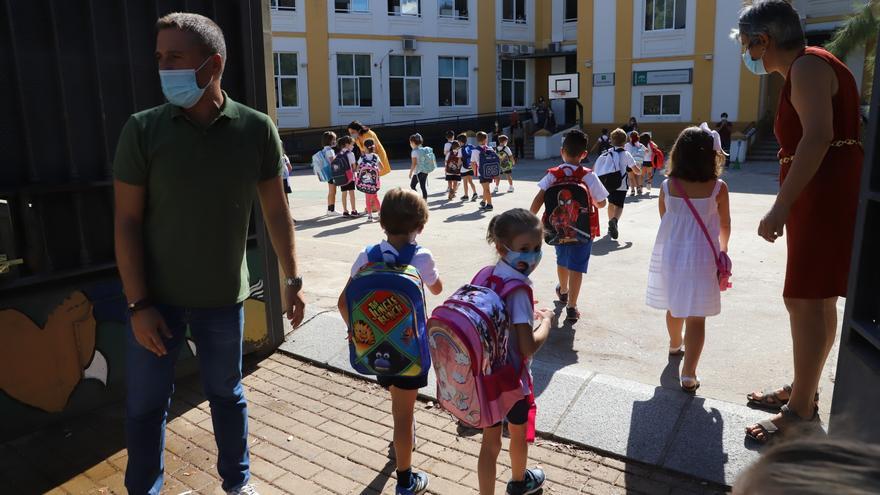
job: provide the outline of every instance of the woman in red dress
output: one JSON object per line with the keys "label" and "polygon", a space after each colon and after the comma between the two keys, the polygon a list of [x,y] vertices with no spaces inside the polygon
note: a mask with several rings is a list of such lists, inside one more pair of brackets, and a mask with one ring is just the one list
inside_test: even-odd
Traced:
{"label": "woman in red dress", "polygon": [[786,77],[779,103],[774,131],[780,146],[780,191],[773,206],[760,223],[758,234],[771,243],[785,234],[788,254],[783,295],[790,319],[794,358],[794,379],[791,385],[773,391],[748,394],[752,404],[780,409],[780,413],[745,429],[748,436],[762,443],[797,423],[818,423],[817,389],[821,373],[837,333],[837,299],[846,295],[863,157],[860,135],[859,93],[853,76],[845,64],[824,49],[806,46],[799,16],[790,4],[782,0],[761,0],[744,10],[739,21],[744,64],[757,75],[776,72]]}

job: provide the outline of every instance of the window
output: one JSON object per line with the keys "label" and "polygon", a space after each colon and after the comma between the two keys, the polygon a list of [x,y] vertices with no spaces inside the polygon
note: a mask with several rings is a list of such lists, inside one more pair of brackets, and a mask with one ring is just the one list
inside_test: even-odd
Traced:
{"label": "window", "polygon": [[526,11],[525,6],[526,0],[503,0],[503,4],[502,8],[503,12],[503,20],[508,22],[525,23],[526,21]]}
{"label": "window", "polygon": [[469,79],[468,66],[468,58],[464,57],[439,57],[439,99],[438,103],[440,107],[461,106],[468,106],[468,83]]}
{"label": "window", "polygon": [[565,0],[564,9],[564,22],[576,22],[578,17],[578,12],[577,8],[578,0]]}
{"label": "window", "polygon": [[291,107],[298,107],[298,58],[296,53],[273,53],[274,64],[274,75],[276,99],[276,107],[280,108]]}
{"label": "window", "polygon": [[349,54],[337,54],[338,98],[339,106],[348,107],[372,107],[372,99],[371,59],[369,55]]}
{"label": "window", "polygon": [[448,18],[462,20],[468,20],[468,0],[439,0],[439,14],[441,18]]}
{"label": "window", "polygon": [[271,9],[278,11],[295,11],[295,0],[270,0],[270,5]]}
{"label": "window", "polygon": [[680,116],[681,94],[664,94],[662,95],[643,95],[643,116]]}
{"label": "window", "polygon": [[526,60],[501,60],[501,107],[524,107],[526,98],[525,94],[526,82]]}
{"label": "window", "polygon": [[391,107],[398,107],[421,106],[421,56],[407,56],[391,55],[389,58],[389,70],[390,78],[389,90],[390,92],[389,99]]}
{"label": "window", "polygon": [[335,13],[369,13],[369,0],[335,0]]}
{"label": "window", "polygon": [[680,29],[685,29],[686,25],[686,10],[687,0],[646,0],[645,9],[645,31],[650,31]]}
{"label": "window", "polygon": [[388,15],[393,16],[420,16],[420,0],[388,0]]}

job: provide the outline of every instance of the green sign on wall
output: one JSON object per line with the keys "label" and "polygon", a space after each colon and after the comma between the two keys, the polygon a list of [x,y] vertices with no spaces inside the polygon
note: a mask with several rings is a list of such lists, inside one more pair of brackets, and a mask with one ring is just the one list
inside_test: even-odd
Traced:
{"label": "green sign on wall", "polygon": [[676,70],[635,71],[633,71],[633,86],[663,85],[676,84],[692,84],[693,69],[678,69]]}

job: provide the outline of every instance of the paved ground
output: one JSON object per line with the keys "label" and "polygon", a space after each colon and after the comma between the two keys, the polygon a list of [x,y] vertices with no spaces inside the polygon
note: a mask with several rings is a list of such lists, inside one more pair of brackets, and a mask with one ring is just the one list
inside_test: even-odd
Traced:
{"label": "paved ground", "polygon": [[[781,385],[789,379],[792,367],[789,327],[781,296],[785,257],[784,243],[768,244],[756,235],[758,221],[772,203],[776,189],[776,163],[750,163],[725,175],[731,190],[733,230],[730,253],[734,263],[733,289],[722,295],[722,314],[707,322],[707,340],[699,369],[703,383],[699,396],[744,404],[744,395],[753,389]],[[552,330],[549,342],[535,358],[553,369],[572,367],[583,373],[597,372],[654,386],[677,388],[676,373],[669,374],[666,350],[668,343],[663,313],[647,307],[644,303],[648,262],[659,222],[656,187],[650,198],[630,199],[620,224],[621,236],[617,242],[604,237],[596,242],[581,300],[583,319],[574,326]],[[297,221],[298,252],[304,267],[306,290],[312,309],[333,309],[358,250],[383,238],[380,226],[359,220],[324,218],[326,189],[309,171],[298,171],[293,178],[292,210]],[[447,290],[441,297],[429,296],[429,308],[439,303],[452,289],[468,281],[479,268],[494,261],[493,251],[485,244],[485,233],[491,215],[480,214],[475,203],[447,202],[439,172],[429,179],[431,219],[419,241],[435,253]],[[528,207],[536,190],[535,183],[553,162],[523,161],[517,168],[516,192],[495,198],[496,212],[513,207]],[[533,277],[538,303],[553,308],[556,277],[551,249]],[[821,382],[822,397],[831,398],[837,352],[835,346]],[[395,171],[383,178],[383,189],[401,185],[408,187],[404,163],[395,163]],[[831,400],[821,402],[821,412],[827,417]]]}
{"label": "paved ground", "polygon": [[[390,446],[392,427],[388,394],[375,385],[277,354],[259,363],[250,365],[244,382],[250,405],[250,438],[253,480],[262,494],[393,494],[394,468]],[[121,406],[99,410],[62,425],[0,445],[0,494],[122,494],[126,452],[124,448]],[[540,439],[530,452],[535,464],[540,464],[549,476],[545,494],[720,494],[720,488],[633,461],[627,461]],[[222,493],[214,467],[216,453],[208,407],[195,377],[179,382],[172,406],[166,443],[167,479],[163,494]],[[413,463],[432,475],[430,493],[448,495],[477,493],[476,467],[480,435],[459,435],[449,416],[429,403],[419,402],[416,409],[418,444]],[[503,483],[509,478],[508,457],[502,452],[496,493],[503,493]]]}

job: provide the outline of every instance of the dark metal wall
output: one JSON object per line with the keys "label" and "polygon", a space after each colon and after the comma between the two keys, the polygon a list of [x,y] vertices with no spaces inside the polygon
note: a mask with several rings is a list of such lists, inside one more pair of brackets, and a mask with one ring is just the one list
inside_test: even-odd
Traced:
{"label": "dark metal wall", "polygon": [[11,259],[23,259],[23,263],[0,276],[0,295],[14,289],[16,294],[44,283],[113,269],[111,163],[119,133],[129,114],[163,103],[154,55],[155,39],[154,23],[159,16],[175,11],[199,12],[212,18],[225,30],[229,61],[222,85],[232,98],[263,111],[267,109],[261,9],[261,0],[113,0],[0,0],[0,172],[0,253]]}
{"label": "dark metal wall", "polygon": [[863,140],[866,154],[849,285],[831,415],[830,433],[850,435],[861,440],[880,444],[880,427],[877,422],[877,412],[880,408],[880,322],[880,215],[880,68],[875,60],[873,93],[868,130]]}

